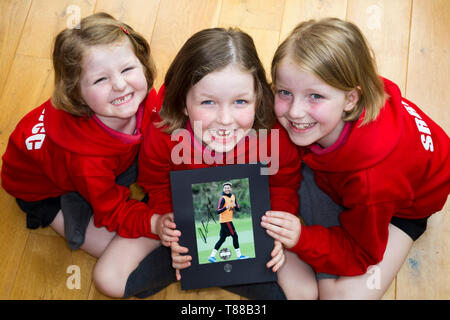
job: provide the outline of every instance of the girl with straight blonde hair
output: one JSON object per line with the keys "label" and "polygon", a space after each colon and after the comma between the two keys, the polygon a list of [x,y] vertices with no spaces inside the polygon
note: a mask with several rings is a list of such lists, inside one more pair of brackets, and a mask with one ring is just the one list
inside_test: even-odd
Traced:
{"label": "girl with straight blonde hair", "polygon": [[[300,189],[300,214],[307,225],[302,225],[297,217],[283,212],[270,212],[263,219],[263,225],[272,237],[279,240],[300,258],[303,263],[311,267],[307,272],[312,277],[317,273],[319,299],[380,299],[400,269],[414,241],[425,232],[428,217],[443,208],[450,190],[449,137],[440,127],[412,102],[403,97],[397,85],[378,75],[373,55],[363,35],[356,25],[336,18],[328,18],[318,21],[307,21],[299,24],[278,48],[272,62],[273,87],[275,91],[275,112],[278,119],[300,151],[304,163],[302,185]],[[318,187],[324,192],[320,197],[313,189]]]}

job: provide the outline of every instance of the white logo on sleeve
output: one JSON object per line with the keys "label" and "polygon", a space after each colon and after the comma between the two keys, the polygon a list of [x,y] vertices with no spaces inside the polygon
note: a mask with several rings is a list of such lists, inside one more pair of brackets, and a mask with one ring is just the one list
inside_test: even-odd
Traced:
{"label": "white logo on sleeve", "polygon": [[39,122],[32,127],[31,131],[32,135],[28,137],[25,141],[25,143],[27,150],[37,150],[41,148],[43,144],[44,140],[46,136],[45,133],[44,122],[44,116],[45,110],[44,108],[38,120]]}
{"label": "white logo on sleeve", "polygon": [[413,116],[417,127],[418,131],[421,132],[421,141],[423,146],[426,151],[430,151],[433,152],[434,150],[433,141],[431,136],[431,132],[426,123],[416,111],[404,101],[401,102],[409,114]]}

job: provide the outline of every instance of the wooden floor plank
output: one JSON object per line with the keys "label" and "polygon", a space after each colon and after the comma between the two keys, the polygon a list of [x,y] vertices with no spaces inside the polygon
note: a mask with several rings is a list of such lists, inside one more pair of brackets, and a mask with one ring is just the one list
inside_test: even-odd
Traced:
{"label": "wooden floor plank", "polygon": [[150,42],[155,24],[159,6],[161,0],[122,0],[118,1],[102,0],[98,0],[95,8],[95,12],[107,12],[117,19],[131,26],[135,30],[140,33]]}
{"label": "wooden floor plank", "polygon": [[188,38],[194,33],[203,29],[217,26],[219,13],[221,5],[221,1],[215,0],[208,1],[194,0],[163,0],[160,4],[158,15],[151,42],[152,54],[156,64],[158,74],[155,82],[155,86],[158,90],[163,81],[165,73],[178,51]]}
{"label": "wooden floor plank", "polygon": [[54,39],[57,33],[68,26],[73,26],[79,13],[81,18],[92,14],[94,9],[95,0],[41,0],[33,2],[27,19],[21,40],[16,53],[37,57],[50,58]]}
{"label": "wooden floor plank", "polygon": [[[17,273],[18,266],[23,256],[29,234],[29,230],[26,229],[25,214],[21,212],[14,199],[2,189],[0,189],[0,201],[2,209],[1,215],[0,232],[0,299],[10,299]],[[36,272],[37,270],[32,271]]]}
{"label": "wooden floor plank", "polygon": [[284,0],[265,0],[263,5],[261,5],[261,1],[257,0],[249,0],[245,1],[237,0],[223,0],[222,8],[220,16],[220,22],[223,24],[239,26],[247,28],[265,29],[275,31],[279,31],[281,22],[284,4]]}
{"label": "wooden floor plank", "polygon": [[[448,104],[450,100],[450,94],[448,90],[450,63],[449,57],[450,47],[450,40],[448,36],[450,28],[450,21],[447,16],[450,11],[450,2],[443,0],[429,1],[413,0],[412,15],[406,90],[406,97],[414,102],[445,130],[448,134],[450,130],[450,120]],[[416,242],[397,277],[397,299],[450,299],[450,293],[450,206],[447,200],[447,204],[441,212],[429,218],[427,232]]]}
{"label": "wooden floor plank", "polygon": [[0,113],[0,153],[3,154],[6,148],[8,138],[21,118],[28,112],[42,103],[51,95],[53,78],[53,73],[50,59],[46,58],[40,58],[18,54],[13,61],[7,82],[0,98],[0,106],[5,110],[10,111]]}
{"label": "wooden floor plank", "polygon": [[444,210],[432,216],[428,222],[427,230],[423,236],[416,241],[399,273],[397,277],[397,299],[423,299],[427,300],[438,299],[450,299],[450,241],[449,237],[450,233],[450,204],[448,201]]}
{"label": "wooden floor plank", "polygon": [[409,50],[409,58],[406,96],[420,107],[449,134],[450,132],[450,114],[449,110],[450,92],[448,89],[450,81],[450,61],[449,57],[450,49],[450,40],[449,36],[450,28],[450,2],[446,0],[436,0],[432,1],[420,0],[414,0],[413,4],[411,30],[411,38]]}
{"label": "wooden floor plank", "polygon": [[335,17],[345,19],[347,3],[347,0],[286,0],[283,17],[282,18],[282,25],[280,33],[280,43],[283,41],[296,25],[303,21],[306,21],[312,19],[319,19],[327,17]]}
{"label": "wooden floor plank", "polygon": [[[37,234],[30,234],[24,251],[23,258],[18,267],[18,271],[11,295],[11,299],[40,299],[44,300],[51,299],[87,299],[91,283],[91,273],[92,267],[95,262],[95,258],[87,259],[85,253],[81,251],[72,251],[68,249],[64,239],[62,237],[50,236],[45,236]],[[76,287],[76,278],[79,274],[80,287]]]}
{"label": "wooden floor plank", "polygon": [[16,1],[1,1],[0,4],[0,94],[1,94],[5,84],[7,75],[8,75],[22,32],[29,9],[31,5],[31,0]]}
{"label": "wooden floor plank", "polygon": [[[450,48],[449,34],[450,26],[450,3],[445,0],[428,1],[414,0],[413,2],[407,78],[406,97],[414,102],[449,134],[450,130],[450,118],[448,104],[450,100],[450,93],[448,89],[450,64],[449,56]],[[414,245],[404,265],[397,278],[397,299],[450,299],[450,206],[449,201],[440,213],[434,215],[429,219],[427,231]]]}
{"label": "wooden floor plank", "polygon": [[393,81],[399,86],[403,93],[405,92],[406,78],[406,73],[408,58],[409,32],[410,26],[411,0],[382,1],[378,0],[348,0],[347,16],[347,20],[355,23],[361,30],[367,39],[371,47],[374,51],[377,63],[379,74]]}

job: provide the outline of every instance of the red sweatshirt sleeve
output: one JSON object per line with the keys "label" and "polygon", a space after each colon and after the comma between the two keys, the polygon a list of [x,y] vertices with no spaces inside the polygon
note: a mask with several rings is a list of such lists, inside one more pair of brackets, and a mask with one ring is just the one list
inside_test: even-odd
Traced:
{"label": "red sweatshirt sleeve", "polygon": [[340,275],[341,276],[354,276],[364,274],[369,266],[376,264],[381,261],[387,244],[388,236],[388,226],[397,206],[394,202],[386,202],[368,206],[368,205],[357,205],[350,209],[343,211],[340,215],[341,226],[336,226],[328,228],[318,225],[306,226],[302,225],[301,233],[298,243],[291,250],[297,253],[302,260],[312,266],[316,272],[322,272]]}
{"label": "red sweatshirt sleeve", "polygon": [[172,167],[170,143],[170,137],[159,129],[152,122],[147,129],[147,133],[142,144],[139,157],[139,169],[138,184],[142,187],[143,191],[149,195],[149,200],[148,204],[152,211],[159,214],[164,214],[173,212],[170,182],[170,173],[173,169]]}
{"label": "red sweatshirt sleeve", "polygon": [[[110,167],[105,159],[100,162],[93,158],[74,160],[82,162],[76,166],[83,169],[79,172],[86,172],[86,174],[75,173],[71,177],[72,181],[76,189],[92,206],[94,214],[94,223],[96,227],[105,227],[110,231],[115,231],[118,235],[128,238],[135,238],[143,236],[156,239],[160,238],[151,232],[151,218],[152,214],[147,204],[130,198],[130,190],[126,187],[115,184],[115,174],[108,168]],[[95,175],[91,175],[94,171]]]}
{"label": "red sweatshirt sleeve", "polygon": [[300,186],[301,174],[301,161],[297,147],[292,143],[284,129],[281,126],[277,125],[271,130],[278,130],[279,134],[278,142],[271,139],[271,143],[278,143],[278,154],[279,168],[277,173],[269,176],[269,181],[271,201],[271,209],[275,211],[285,211],[297,215],[299,208],[299,199],[298,190]]}

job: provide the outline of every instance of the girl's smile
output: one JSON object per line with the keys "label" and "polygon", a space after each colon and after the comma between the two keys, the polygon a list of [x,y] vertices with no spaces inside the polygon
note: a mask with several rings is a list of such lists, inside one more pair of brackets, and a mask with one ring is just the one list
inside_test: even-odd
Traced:
{"label": "girl's smile", "polygon": [[82,70],[80,82],[80,89],[82,97],[85,102],[94,112],[97,117],[106,125],[115,130],[126,133],[132,133],[134,129],[135,116],[140,104],[144,99],[148,91],[147,84],[142,65],[134,53],[130,40],[126,39],[125,41],[109,45],[98,45],[87,48],[82,61]]}
{"label": "girl's smile", "polygon": [[291,121],[289,121],[289,123],[293,130],[298,132],[301,133],[311,128],[317,124],[317,122],[305,123],[298,123]]}
{"label": "girl's smile", "polygon": [[111,104],[116,105],[114,106],[119,106],[128,103],[133,98],[134,94],[134,92],[127,94],[115,99],[112,102],[111,100]]}
{"label": "girl's smile", "polygon": [[280,62],[276,72],[277,76],[275,99],[275,112],[280,122],[287,131],[292,141],[299,146],[306,146],[317,143],[325,148],[332,145],[338,138],[345,124],[343,118],[344,111],[349,111],[354,107],[358,100],[358,94],[356,89],[349,92],[345,92],[329,85],[311,73],[298,68],[295,62],[291,58],[287,57]]}
{"label": "girl's smile", "polygon": [[230,65],[218,71],[212,72],[208,74],[197,83],[189,89],[186,99],[186,106],[185,113],[188,117],[196,137],[211,149],[220,152],[227,152],[233,149],[238,142],[249,132],[252,127],[254,122],[256,98],[253,76],[250,72],[242,71],[237,65]]}

